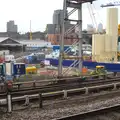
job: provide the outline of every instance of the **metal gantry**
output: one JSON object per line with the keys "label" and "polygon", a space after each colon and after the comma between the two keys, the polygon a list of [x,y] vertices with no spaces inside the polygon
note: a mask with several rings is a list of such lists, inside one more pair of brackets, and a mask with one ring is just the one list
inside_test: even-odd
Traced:
{"label": "metal gantry", "polygon": [[[64,0],[63,5],[63,15],[64,17],[61,28],[61,34],[60,49],[59,63],[58,70],[58,75],[59,77],[63,76],[62,64],[63,60],[64,52],[64,41],[66,33],[69,33],[73,27],[66,31],[65,30],[65,23],[68,21],[72,22],[76,22],[76,26],[75,24],[74,29],[75,29],[77,25],[78,31],[78,39],[79,39],[76,45],[78,44],[79,48],[78,46],[79,52],[79,59],[75,61],[79,61],[78,63],[80,64],[78,65],[79,67],[80,72],[82,72],[82,4],[88,2],[92,3],[92,2],[96,0]],[[73,14],[77,9],[78,11],[78,19],[69,19],[69,16]],[[68,9],[69,8],[73,8],[70,12],[66,14],[66,12]],[[76,62],[75,63],[76,65]]]}

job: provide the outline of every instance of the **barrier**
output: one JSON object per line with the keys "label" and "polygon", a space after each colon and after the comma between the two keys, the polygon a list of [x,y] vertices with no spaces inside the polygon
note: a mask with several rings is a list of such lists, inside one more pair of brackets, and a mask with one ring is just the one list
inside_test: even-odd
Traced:
{"label": "barrier", "polygon": [[85,67],[82,68],[82,73],[85,74],[88,72],[88,69]]}
{"label": "barrier", "polygon": [[[110,63],[96,62],[87,61],[83,61],[83,66],[87,67],[89,69],[96,69],[94,68],[98,65],[104,65],[107,71],[114,72],[120,72],[120,64],[116,63]],[[75,60],[63,60],[63,64],[62,62],[63,66],[67,67],[71,65],[74,61]],[[56,66],[58,66],[58,59],[46,59],[49,60],[51,65]],[[79,66],[74,66],[77,67]]]}

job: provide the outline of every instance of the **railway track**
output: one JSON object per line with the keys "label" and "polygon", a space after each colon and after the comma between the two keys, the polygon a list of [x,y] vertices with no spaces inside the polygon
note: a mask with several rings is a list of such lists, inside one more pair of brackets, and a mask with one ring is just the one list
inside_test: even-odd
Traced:
{"label": "railway track", "polygon": [[[62,96],[67,94],[68,95],[77,95],[77,94],[79,95],[99,92],[105,90],[103,91],[107,90],[105,91],[118,90],[120,87],[120,82],[118,83],[113,83],[104,85],[96,86],[86,87],[74,89],[72,88],[73,89],[68,89],[68,90],[63,88],[63,86],[59,87],[60,88],[56,87],[57,90],[53,92],[52,90],[55,88],[48,88],[38,89],[23,91],[17,91],[19,92],[12,91],[11,93],[12,97],[16,99],[15,101],[18,101],[25,100],[25,95],[26,95],[30,96],[31,100],[33,96],[34,99],[38,98],[39,95],[37,94],[41,93],[45,95],[46,99],[50,97],[54,98],[53,99],[57,97]],[[4,94],[4,98],[2,98],[3,96],[0,98],[2,99],[6,99],[6,94]]]}
{"label": "railway track", "polygon": [[[105,79],[104,78],[98,79],[99,78],[95,79],[91,79],[91,77],[88,77],[87,80],[83,80],[83,79],[79,77],[69,78],[60,79],[54,80],[55,79],[47,80],[41,80],[37,81],[35,80],[28,82],[21,82],[13,83],[13,87],[14,86],[18,85],[17,86],[19,85],[19,89],[21,85],[23,89],[24,88],[27,86],[28,85],[33,85],[29,87],[33,87],[32,86],[36,87],[36,84],[39,84],[40,87],[42,84],[51,85],[48,83],[52,82],[54,85],[57,81],[57,84],[67,83],[66,84],[78,82],[78,83],[82,83],[84,85],[83,83],[88,83],[88,84],[92,82],[93,84],[97,82],[98,83],[103,82],[104,79],[106,82],[114,81],[118,81],[120,78],[120,76],[116,77],[113,77]],[[5,86],[3,85],[4,84],[0,85],[0,87],[1,87]],[[26,85],[26,86],[22,86],[25,85]]]}
{"label": "railway track", "polygon": [[[18,89],[14,89],[11,91],[13,95],[17,96],[17,95],[32,94],[33,94],[39,91],[39,92],[43,93],[51,91],[49,92],[52,92],[62,90],[72,89],[86,87],[93,86],[97,85],[97,86],[99,85],[112,83],[116,83],[120,81],[120,78],[118,77],[117,76],[114,80],[113,78],[104,80],[102,79],[103,80],[99,79],[101,80],[94,79],[96,80],[88,80],[82,81],[84,80],[80,81],[82,80],[79,81],[79,78],[76,78],[76,80],[72,80],[67,82],[62,82],[55,84],[49,84],[41,86],[37,86],[36,88],[36,86],[32,86],[27,88]],[[1,93],[0,96],[1,98],[5,97],[7,93],[5,92],[3,93]],[[21,83],[24,84],[30,84],[35,82],[28,82],[26,83]],[[38,80],[36,83],[36,85],[38,81],[39,82]]]}
{"label": "railway track", "polygon": [[[54,102],[55,106],[55,108],[52,105],[52,109],[50,106],[54,103],[50,103],[54,100],[51,101],[51,100],[46,104],[45,102],[48,102],[46,101],[44,102],[43,107],[43,109],[38,109],[37,107],[37,112],[36,109],[37,106],[38,108],[38,102],[36,107],[36,105],[34,102],[35,105],[32,104],[30,109],[27,107],[20,106],[22,105],[20,104],[17,106],[15,104],[14,109],[14,110],[11,115],[13,119],[13,115],[16,119],[17,120],[21,117],[21,119],[26,120],[29,116],[29,119],[31,120],[35,119],[34,116],[36,116],[36,119],[37,120],[37,119],[46,120],[57,120],[65,118],[72,117],[70,116],[69,116],[71,112],[71,115],[73,116],[73,120],[76,120],[76,119],[74,119],[74,116],[79,114],[74,114],[78,112],[74,112],[74,108],[73,107],[73,112],[72,114],[70,109],[70,111],[64,111],[65,108],[64,108],[66,104],[71,104],[71,109],[73,105],[75,103],[77,105],[83,104],[82,103],[80,98],[78,98],[72,97],[72,100],[69,98],[65,100],[65,99],[60,101]],[[85,101],[86,99],[87,101],[84,103],[87,103],[91,101],[93,101],[88,98],[94,99],[92,100],[99,99],[100,99],[102,95],[100,93],[100,95],[93,98],[93,97],[86,97]],[[83,119],[91,120],[95,120],[91,118],[95,116],[90,115],[90,116],[86,114],[88,117],[88,119],[85,115],[85,118],[81,119],[77,119],[79,120],[85,120]],[[117,119],[98,119],[101,120],[119,120]],[[107,99],[111,99],[109,98],[108,98],[107,94],[104,94],[104,98],[105,96]],[[119,108],[117,109],[112,109],[112,110],[112,112],[119,110]],[[81,110],[77,113],[79,113],[83,114],[82,110]],[[58,111],[54,111],[53,109],[58,109],[59,107],[59,109]],[[47,113],[43,115],[40,114],[44,114],[42,113],[46,111]],[[94,108],[93,107],[94,111],[99,110]],[[92,111],[88,108],[90,111],[86,112],[83,113],[86,113]],[[15,116],[16,113],[18,116],[18,118],[16,117]],[[116,94],[112,92],[112,95],[111,96]],[[97,113],[96,115],[101,116],[101,115]],[[111,112],[111,111],[107,111],[107,112],[104,113],[106,113],[109,112],[107,113]],[[100,113],[103,115],[104,115],[103,113],[105,112]],[[28,117],[25,117],[25,115],[26,114]],[[68,119],[71,120],[72,120],[72,118]],[[21,107],[19,108],[15,108],[17,107]],[[39,115],[38,117],[35,115]],[[24,112],[21,113],[21,111],[22,111]],[[85,99],[81,100],[84,101],[84,100]],[[116,105],[118,103],[117,101]],[[37,114],[34,113],[38,112],[37,113]],[[62,111],[61,111],[60,110],[62,109]],[[49,111],[51,110],[52,112]],[[25,112],[28,111],[27,113]],[[29,115],[32,114],[34,115]],[[6,118],[2,119],[3,120]],[[53,119],[56,118],[58,119]],[[89,100],[87,100],[87,99],[89,99]],[[59,113],[59,111],[61,112]],[[67,114],[65,113],[67,112]],[[22,113],[24,113],[26,113],[24,114]],[[120,91],[119,92],[120,94]],[[71,102],[72,101],[74,102]],[[69,107],[68,108],[69,110]],[[57,115],[58,114],[60,115]]]}
{"label": "railway track", "polygon": [[[78,98],[80,97],[76,98],[72,97],[74,99],[66,99],[62,100],[57,103],[59,107],[60,105],[64,106],[61,104],[66,104],[67,100],[69,103],[76,103],[76,105],[78,101],[78,104],[81,104],[81,102],[86,100],[86,104],[87,103],[88,103],[87,101],[91,101],[97,98],[104,98],[104,97],[108,99],[110,99],[109,96],[119,96],[120,94],[120,90],[116,90],[118,91],[113,91],[106,93],[108,92],[104,93],[101,93],[96,95],[92,95],[91,97],[91,95],[87,96],[88,95]],[[56,119],[53,120],[83,120],[89,118],[87,119],[91,118],[93,120],[92,117],[96,116],[94,115],[99,115],[103,113],[107,113],[108,111],[108,113],[114,110],[119,110],[116,108],[115,107],[110,110],[109,109],[110,107],[114,107],[113,106],[109,106],[109,107],[106,108],[108,109],[104,108],[98,109],[82,113],[84,112],[81,112],[81,114],[75,114],[71,116],[66,116]],[[51,94],[43,94],[43,98],[49,98],[47,97]],[[34,94],[34,98],[38,96],[37,95],[35,96]],[[53,99],[54,97],[56,95],[53,95]],[[17,107],[15,107],[14,112],[16,108]],[[19,106],[21,106],[20,103]],[[120,108],[119,105],[118,108]],[[113,105],[116,106],[118,105]],[[86,116],[87,114],[87,118]],[[104,109],[106,110],[103,110]]]}
{"label": "railway track", "polygon": [[[92,84],[90,85],[96,84],[94,85],[99,84],[101,84],[113,82],[118,82],[120,80],[120,76],[118,77],[111,78],[105,79],[97,79],[99,78],[95,79],[90,79],[89,77],[89,80],[84,80],[78,77],[72,78],[66,78],[62,79],[58,80],[60,79],[56,80],[47,80],[39,81],[25,82],[19,83],[19,82],[14,84],[14,86],[21,84],[19,85],[23,86],[22,85],[28,86],[26,85],[30,85],[30,87],[37,87],[35,86],[39,87],[44,86],[44,87],[52,85],[58,85],[71,84],[76,83],[82,87],[85,85],[89,85]],[[25,89],[29,87],[21,87],[21,89]],[[44,84],[46,85],[41,85]],[[53,83],[50,83],[51,82]]]}
{"label": "railway track", "polygon": [[79,120],[92,119],[92,117],[97,116],[104,114],[105,114],[115,111],[120,110],[120,104],[116,104],[118,105],[108,106],[110,107],[104,107],[99,109],[88,111],[90,112],[85,112],[81,113],[68,116],[64,117],[62,117],[54,120]]}
{"label": "railway track", "polygon": [[[104,80],[102,79],[98,80],[100,79],[90,80],[81,80],[77,78],[74,80],[64,81],[64,80],[59,82],[58,80],[58,83],[48,84],[39,86],[35,86],[33,81],[33,85],[32,85],[30,89],[30,87],[26,87],[25,89],[25,87],[21,89],[13,89],[12,92],[24,91],[28,90],[39,89],[54,88],[53,91],[58,89],[55,88],[59,87],[63,89],[76,88],[78,88],[90,86],[99,85],[111,83],[115,83],[120,81],[120,77],[118,77],[109,79]],[[38,81],[37,81],[36,84],[40,82]],[[29,84],[29,83],[30,82],[26,83]],[[18,82],[17,84],[19,84]],[[44,90],[43,92],[45,92]]]}
{"label": "railway track", "polygon": [[[120,94],[120,90],[118,89],[114,90],[114,85],[112,84],[106,84],[108,85],[103,85],[91,87],[88,87],[88,92],[94,92],[91,90],[99,90],[99,93],[102,89],[103,88],[107,88],[109,92],[97,94],[98,95],[92,95],[92,96],[88,93],[87,95],[86,92],[86,88],[73,89],[67,90],[68,95],[71,96],[71,92],[73,96],[78,95],[75,93],[79,93],[84,91],[85,96],[83,95],[83,97],[76,99],[77,98],[70,100],[72,99],[67,99],[63,101],[59,101],[58,106],[62,105],[63,104],[67,104],[63,102],[65,101],[71,103],[72,103],[72,102],[77,104],[77,102],[80,103],[81,103],[81,102],[86,100],[86,104],[88,100],[93,100],[97,98],[107,97],[106,98],[109,99],[108,97],[110,96],[114,97],[112,96],[119,96]],[[89,118],[87,119],[94,117],[95,115],[99,115],[103,113],[107,113],[108,111],[108,113],[112,111],[117,110],[120,108],[120,104],[119,106],[117,105],[113,105],[115,106],[110,106],[106,108],[103,108],[90,111],[86,112],[81,112],[81,114],[75,114],[70,116],[66,116],[56,119],[53,120],[83,120]],[[64,92],[62,91],[57,91],[59,92],[49,93],[44,93],[42,94],[43,98],[44,101],[44,99],[48,100],[49,97],[53,97],[51,98],[53,99],[57,98],[54,96],[63,96],[64,94]],[[13,103],[14,101],[18,103],[18,101],[25,101],[25,97],[23,95],[21,99],[19,96],[19,100],[17,99],[16,99],[17,97],[12,99]],[[37,100],[38,100],[39,96],[38,98],[39,95],[37,93],[33,95],[31,95],[30,94],[29,99],[33,99],[33,98]],[[118,87],[118,85],[120,89],[120,82],[118,83],[116,83],[116,87]],[[110,88],[114,91],[109,91],[109,89]],[[79,96],[82,96],[82,95],[79,94]],[[20,106],[21,106],[20,102],[19,105]],[[17,107],[15,107],[14,112],[16,108]],[[22,107],[20,107],[21,109],[22,111]],[[75,97],[70,97],[73,98]]]}

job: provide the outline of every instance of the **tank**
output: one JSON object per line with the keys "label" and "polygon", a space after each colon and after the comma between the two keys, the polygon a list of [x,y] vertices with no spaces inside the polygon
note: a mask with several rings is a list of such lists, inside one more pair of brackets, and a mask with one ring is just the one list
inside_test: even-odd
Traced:
{"label": "tank", "polygon": [[111,48],[111,52],[117,52],[117,48],[118,34],[118,8],[108,8],[107,11],[107,20],[106,31],[106,35],[107,33],[110,37],[111,35],[111,43],[112,47]]}

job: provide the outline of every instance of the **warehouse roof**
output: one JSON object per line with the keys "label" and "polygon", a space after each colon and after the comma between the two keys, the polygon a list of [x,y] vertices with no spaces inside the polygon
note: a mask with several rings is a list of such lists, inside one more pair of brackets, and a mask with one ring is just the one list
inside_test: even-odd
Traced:
{"label": "warehouse roof", "polygon": [[22,41],[18,41],[22,44],[40,44],[45,43],[49,43],[49,42],[42,40],[20,40]]}
{"label": "warehouse roof", "polygon": [[0,37],[0,43],[1,43],[9,39],[10,40],[11,40],[16,43],[21,44],[20,42],[9,37]]}
{"label": "warehouse roof", "polygon": [[97,1],[95,0],[71,0],[69,1],[74,1],[82,3],[90,2]]}

